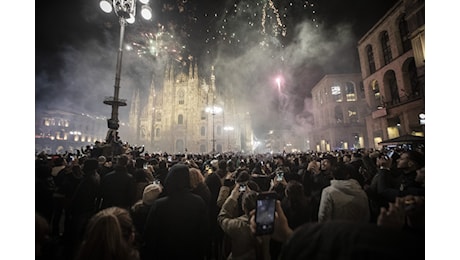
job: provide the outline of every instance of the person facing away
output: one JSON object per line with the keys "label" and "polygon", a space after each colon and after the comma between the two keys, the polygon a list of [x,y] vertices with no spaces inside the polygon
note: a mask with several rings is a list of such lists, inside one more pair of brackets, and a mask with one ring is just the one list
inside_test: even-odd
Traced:
{"label": "person facing away", "polygon": [[82,170],[83,174],[83,177],[70,198],[69,214],[70,216],[69,231],[71,238],[71,244],[72,250],[76,248],[83,238],[85,227],[90,219],[97,211],[96,199],[98,195],[100,182],[100,177],[97,172],[98,162],[95,158],[89,158],[84,161]]}
{"label": "person facing away", "polygon": [[133,223],[128,210],[118,207],[110,207],[96,213],[90,220],[86,229],[84,239],[76,254],[75,260],[110,260],[140,260],[138,251],[134,246],[135,235]]}
{"label": "person facing away", "polygon": [[289,226],[292,230],[307,222],[310,222],[317,218],[313,217],[313,209],[311,199],[304,194],[304,189],[302,183],[295,180],[290,180],[287,184],[285,191],[285,196],[281,203],[283,210],[285,213],[288,220]]}
{"label": "person facing away", "polygon": [[209,217],[205,202],[201,197],[191,192],[189,168],[184,164],[178,163],[171,167],[165,180],[164,187],[165,196],[155,200],[151,207],[147,217],[143,234],[144,245],[141,250],[141,258],[146,259],[204,259],[207,238],[209,230]]}
{"label": "person facing away", "polygon": [[122,154],[118,159],[117,163],[113,171],[109,173],[101,179],[100,188],[100,192],[99,201],[100,209],[104,209],[109,207],[116,206],[128,209],[135,203],[136,189],[136,185],[134,177],[128,173],[127,167],[129,160],[128,156]]}
{"label": "person facing away", "polygon": [[318,214],[318,222],[323,222],[333,220],[345,220],[361,222],[365,223],[370,221],[370,214],[369,203],[367,195],[360,185],[357,180],[350,178],[353,168],[343,163],[339,163],[333,168],[332,172],[333,180],[331,180],[331,185],[323,189],[320,202]]}

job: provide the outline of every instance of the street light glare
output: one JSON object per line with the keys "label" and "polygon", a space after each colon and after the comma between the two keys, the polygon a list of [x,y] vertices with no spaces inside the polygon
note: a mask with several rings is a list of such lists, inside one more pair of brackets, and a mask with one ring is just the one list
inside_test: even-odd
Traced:
{"label": "street light glare", "polygon": [[142,6],[141,13],[142,17],[146,20],[150,20],[152,17],[152,12],[151,8],[147,5],[143,5],[145,6]]}
{"label": "street light glare", "polygon": [[112,5],[109,1],[105,0],[101,0],[103,1],[100,1],[100,7],[105,13],[109,13],[112,12]]}
{"label": "street light glare", "polygon": [[130,16],[127,20],[126,18],[126,22],[130,23],[128,24],[133,24],[135,21],[135,16],[131,14],[130,15]]}

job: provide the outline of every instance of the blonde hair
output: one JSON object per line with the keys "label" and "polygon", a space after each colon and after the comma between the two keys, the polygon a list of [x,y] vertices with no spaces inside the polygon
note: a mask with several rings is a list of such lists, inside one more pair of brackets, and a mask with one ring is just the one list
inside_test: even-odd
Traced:
{"label": "blonde hair", "polygon": [[85,237],[77,254],[76,259],[86,260],[107,259],[121,260],[130,259],[139,259],[139,255],[136,249],[131,244],[133,240],[134,228],[131,217],[128,211],[125,209],[117,207],[112,207],[103,210],[94,215],[89,222],[85,233]]}
{"label": "blonde hair", "polygon": [[205,181],[204,177],[200,171],[199,169],[193,168],[189,168],[190,178],[190,185],[192,189],[195,189],[198,185],[200,183]]}

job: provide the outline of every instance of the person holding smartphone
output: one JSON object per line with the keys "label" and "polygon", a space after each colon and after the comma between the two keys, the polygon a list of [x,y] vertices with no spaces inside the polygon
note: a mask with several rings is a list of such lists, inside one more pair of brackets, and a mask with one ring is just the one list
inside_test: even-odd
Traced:
{"label": "person holding smartphone", "polygon": [[[217,219],[220,226],[227,236],[228,235],[231,239],[231,254],[226,258],[235,260],[240,259],[270,259],[269,244],[270,238],[266,236],[266,237],[257,236],[251,232],[250,224],[249,222],[250,212],[256,208],[257,197],[258,193],[252,190],[247,186],[245,191],[240,191],[240,183],[236,183],[233,188],[230,195],[224,203],[220,211]],[[240,216],[238,208],[238,198],[242,193],[242,206],[244,213]]]}
{"label": "person holding smartphone", "polygon": [[[262,238],[271,238],[284,244],[278,258],[281,260],[306,259],[316,259],[331,260],[340,259],[344,260],[363,259],[424,259],[425,246],[424,245],[424,236],[418,236],[404,230],[386,227],[380,227],[372,223],[363,223],[348,221],[341,221],[335,220],[321,223],[317,222],[312,222],[304,224],[294,230],[289,227],[288,221],[280,202],[276,200],[275,211],[274,229],[272,234],[262,236]],[[249,223],[252,234],[256,234],[256,209],[250,213],[250,221]]]}

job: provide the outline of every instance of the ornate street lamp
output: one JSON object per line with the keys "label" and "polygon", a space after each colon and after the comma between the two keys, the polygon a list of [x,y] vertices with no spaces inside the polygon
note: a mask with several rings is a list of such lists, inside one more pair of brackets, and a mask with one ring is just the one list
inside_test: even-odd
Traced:
{"label": "ornate street lamp", "polygon": [[[119,127],[118,110],[119,106],[127,106],[126,99],[119,99],[120,81],[121,69],[123,48],[124,34],[126,23],[134,23],[136,12],[136,0],[102,0],[100,3],[100,7],[105,13],[110,13],[114,10],[119,19],[120,27],[120,33],[119,46],[117,58],[114,92],[114,96],[105,98],[103,103],[112,106],[111,118],[107,120],[109,129],[106,138],[106,143],[113,143],[118,138],[117,131]],[[152,11],[148,4],[149,0],[139,0],[143,5],[141,9],[141,14],[145,20],[150,20],[152,16]]]}
{"label": "ornate street lamp", "polygon": [[211,106],[213,107],[207,107],[205,111],[208,113],[211,113],[212,117],[212,152],[213,154],[216,152],[215,147],[216,140],[215,137],[215,115],[222,112],[223,109],[221,107],[215,106]]}

